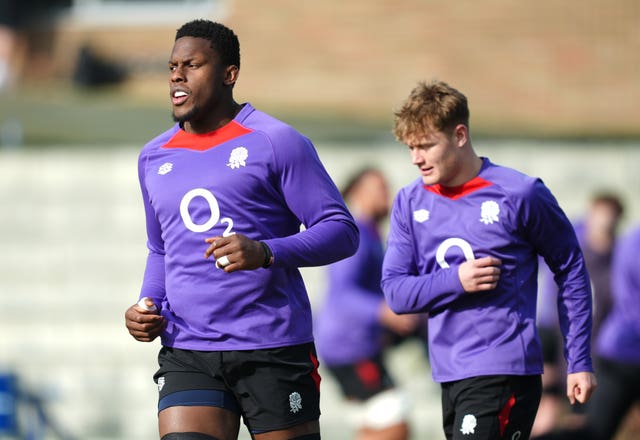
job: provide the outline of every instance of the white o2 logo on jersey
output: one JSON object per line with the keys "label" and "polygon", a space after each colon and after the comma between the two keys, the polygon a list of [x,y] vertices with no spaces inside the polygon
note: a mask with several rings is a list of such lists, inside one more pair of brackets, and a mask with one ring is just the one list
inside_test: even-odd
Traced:
{"label": "white o2 logo on jersey", "polygon": [[461,238],[457,238],[449,238],[442,242],[437,249],[436,254],[436,259],[441,268],[446,269],[450,267],[445,259],[446,253],[449,249],[453,247],[457,247],[461,249],[467,261],[475,260],[475,258],[471,245],[465,240]]}
{"label": "white o2 logo on jersey", "polygon": [[[205,232],[213,228],[219,222],[228,225],[222,235],[228,236],[236,233],[231,231],[234,222],[229,217],[220,218],[220,211],[218,202],[213,193],[205,188],[196,188],[187,192],[182,198],[180,205],[180,214],[186,228],[196,233]],[[191,217],[189,210],[189,206],[192,200],[197,197],[203,197],[208,204],[211,212],[210,218],[205,222],[201,224],[195,223]]]}

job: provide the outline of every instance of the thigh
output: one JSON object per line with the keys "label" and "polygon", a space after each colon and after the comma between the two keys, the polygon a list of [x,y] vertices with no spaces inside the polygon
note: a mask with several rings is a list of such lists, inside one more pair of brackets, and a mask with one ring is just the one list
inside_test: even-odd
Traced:
{"label": "thigh", "polygon": [[257,438],[264,438],[269,432],[293,429],[312,430],[316,429],[320,413],[319,401],[320,395],[319,387],[320,379],[314,345],[310,343],[301,345],[269,349],[225,353],[223,357],[225,376],[241,407],[244,422],[252,434]]}
{"label": "thigh", "polygon": [[159,412],[159,431],[160,437],[170,433],[179,432],[193,432],[206,434],[220,440],[237,440],[239,431],[240,417],[238,413],[221,408],[210,406],[171,406]]}
{"label": "thigh", "polygon": [[285,429],[265,432],[258,434],[254,434],[253,437],[256,440],[289,440],[297,438],[301,438],[305,436],[309,436],[313,434],[319,434],[320,432],[319,420],[307,422]]}
{"label": "thigh", "polygon": [[487,439],[525,439],[529,437],[541,396],[541,381],[540,376],[485,376],[458,381],[452,388],[452,399],[455,412],[452,429],[452,438],[458,440]]}
{"label": "thigh", "polygon": [[216,368],[216,353],[195,352],[164,347],[157,356],[160,367],[154,376],[159,391],[158,410],[159,428],[160,436],[174,432],[192,432],[203,433],[221,439],[236,439],[239,431],[240,411],[237,401],[222,379],[213,372]]}

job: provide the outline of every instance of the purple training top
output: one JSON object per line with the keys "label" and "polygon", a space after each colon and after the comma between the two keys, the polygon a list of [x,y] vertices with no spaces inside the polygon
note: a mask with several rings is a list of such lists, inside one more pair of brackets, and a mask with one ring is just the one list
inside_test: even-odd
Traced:
{"label": "purple training top", "polygon": [[[324,168],[311,142],[289,126],[246,104],[233,121],[216,131],[204,135],[188,134],[177,125],[146,144],[139,157],[139,176],[146,215],[149,254],[140,296],[152,297],[169,323],[162,336],[162,345],[195,350],[247,350],[300,344],[313,341],[310,304],[298,267],[328,264],[354,254],[358,244],[357,228],[335,185]],[[270,268],[228,273],[216,268],[214,258],[204,259],[205,238],[240,233],[253,239],[265,241],[273,251],[274,263]]]}
{"label": "purple training top", "polygon": [[384,254],[383,245],[375,223],[356,220],[360,233],[360,244],[356,253],[351,257],[328,266],[328,286],[323,306],[315,318],[315,336],[319,356],[326,364],[331,366],[353,364],[373,357],[382,351],[382,328],[379,317],[384,298],[380,285],[382,263]]}
{"label": "purple training top", "polygon": [[[543,373],[541,346],[536,330],[536,310],[538,254],[542,256],[553,271],[560,286],[558,312],[564,337],[569,372],[592,371],[590,350],[591,314],[591,289],[585,263],[572,226],[542,181],[484,160],[478,176],[457,188],[446,188],[439,185],[426,186],[418,179],[400,191],[393,204],[387,251],[383,267],[382,287],[390,307],[398,313],[429,312],[429,347],[434,381],[443,382],[483,375],[505,374],[524,375]],[[465,293],[458,276],[458,266],[465,261],[492,255],[502,260],[500,280],[495,290],[475,293]]]}
{"label": "purple training top", "polygon": [[596,342],[596,352],[602,357],[627,364],[640,365],[640,266],[637,253],[640,249],[640,227],[637,227],[618,241],[614,253],[612,269],[612,284],[613,306],[602,326]]}

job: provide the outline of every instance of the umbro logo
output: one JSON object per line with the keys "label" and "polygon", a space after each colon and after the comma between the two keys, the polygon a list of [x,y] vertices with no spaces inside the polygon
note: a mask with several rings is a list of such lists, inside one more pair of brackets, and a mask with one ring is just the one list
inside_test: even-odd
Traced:
{"label": "umbro logo", "polygon": [[157,173],[160,175],[165,175],[170,172],[172,171],[173,165],[172,163],[168,162],[166,162],[160,166]]}
{"label": "umbro logo", "polygon": [[424,209],[420,209],[413,212],[413,220],[419,223],[423,223],[428,220],[429,220],[430,216],[430,212],[428,210]]}

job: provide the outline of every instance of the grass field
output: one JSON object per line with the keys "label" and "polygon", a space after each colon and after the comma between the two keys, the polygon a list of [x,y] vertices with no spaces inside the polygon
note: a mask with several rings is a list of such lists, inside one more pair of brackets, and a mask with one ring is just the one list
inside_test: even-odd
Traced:
{"label": "grass field", "polygon": [[[75,88],[63,82],[55,84],[30,84],[3,95],[0,100],[0,128],[9,121],[19,121],[23,130],[23,143],[30,147],[43,147],[53,145],[85,148],[94,145],[141,145],[173,124],[168,96],[165,101],[165,83],[158,86],[157,96],[149,99],[128,87],[87,90]],[[357,120],[346,115],[326,114],[302,114],[294,115],[280,114],[275,110],[274,115],[283,119],[316,141],[338,142],[391,140],[390,128],[381,123]]]}

